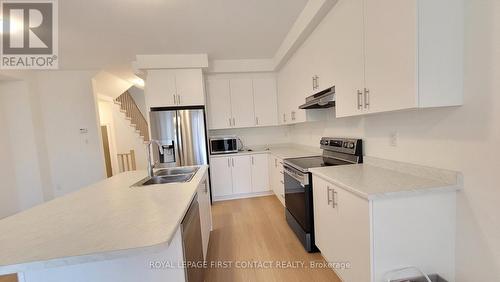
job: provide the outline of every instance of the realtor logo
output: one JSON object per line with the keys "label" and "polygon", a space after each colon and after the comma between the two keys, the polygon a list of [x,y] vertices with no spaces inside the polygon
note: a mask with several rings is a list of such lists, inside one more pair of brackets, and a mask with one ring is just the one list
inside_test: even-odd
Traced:
{"label": "realtor logo", "polygon": [[1,39],[0,68],[5,69],[58,69],[58,43],[57,0],[39,0],[26,1],[14,0],[0,0],[2,17],[1,22],[2,34]]}

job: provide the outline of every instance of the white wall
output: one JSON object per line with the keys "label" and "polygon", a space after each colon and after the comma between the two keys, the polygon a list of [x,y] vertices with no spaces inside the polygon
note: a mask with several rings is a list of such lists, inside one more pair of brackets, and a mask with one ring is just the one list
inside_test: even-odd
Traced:
{"label": "white wall", "polygon": [[129,87],[128,91],[131,95],[144,117],[149,114],[149,111],[148,111],[146,106],[144,89],[141,89],[137,87],[134,86],[130,88]]}
{"label": "white wall", "polygon": [[[498,93],[500,86],[500,1],[490,0],[466,0],[465,66],[465,101],[463,107],[420,110],[381,114],[362,117],[335,119],[333,113],[328,121],[295,125],[291,127],[290,139],[305,145],[316,146],[320,136],[336,136],[359,137],[364,139],[366,155],[462,171],[465,178],[465,190],[459,194],[457,205],[457,253],[456,262],[457,282],[480,281],[500,281],[500,211],[498,202],[500,198],[500,148],[500,97]],[[329,36],[335,7],[317,28],[304,44],[308,49],[300,48],[282,71],[286,71],[297,66],[294,62],[302,60],[323,43],[322,38]],[[398,147],[390,146],[390,136],[394,131],[399,134]]]}
{"label": "white wall", "polygon": [[15,177],[12,177],[15,173],[11,154],[10,139],[6,132],[8,129],[8,123],[2,106],[5,105],[2,99],[3,85],[0,83],[0,129],[2,132],[0,135],[0,179],[2,179],[2,183],[0,186],[0,218],[2,218],[12,214],[18,211],[18,204],[17,185]]}
{"label": "white wall", "polygon": [[[36,90],[40,100],[41,118],[43,120],[44,134],[52,183],[55,196],[63,195],[77,190],[104,178],[105,174],[103,153],[98,125],[96,103],[94,99],[92,84],[92,78],[96,73],[92,71],[56,71],[52,72],[37,72],[36,77]],[[86,129],[87,133],[80,133],[80,129]]]}
{"label": "white wall", "polygon": [[40,162],[38,152],[38,145],[35,137],[30,89],[29,84],[23,81],[10,81],[0,83],[0,110],[2,114],[1,137],[3,145],[0,145],[4,151],[1,155],[0,166],[5,170],[5,174],[0,179],[5,180],[5,188],[2,184],[2,194],[5,194],[1,201],[6,201],[5,206],[0,213],[0,218],[31,207],[44,201],[43,186],[40,171]]}

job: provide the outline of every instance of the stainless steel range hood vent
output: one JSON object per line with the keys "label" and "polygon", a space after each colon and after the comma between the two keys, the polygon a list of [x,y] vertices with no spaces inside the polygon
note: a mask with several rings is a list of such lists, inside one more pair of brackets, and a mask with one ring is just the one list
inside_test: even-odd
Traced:
{"label": "stainless steel range hood vent", "polygon": [[299,105],[299,109],[318,109],[334,107],[335,105],[335,86],[329,88],[310,96],[306,98],[306,103],[300,106]]}

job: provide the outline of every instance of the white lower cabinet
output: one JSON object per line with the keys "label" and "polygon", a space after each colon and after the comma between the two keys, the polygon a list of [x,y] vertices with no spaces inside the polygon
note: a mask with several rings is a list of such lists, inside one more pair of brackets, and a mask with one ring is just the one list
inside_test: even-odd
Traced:
{"label": "white lower cabinet", "polygon": [[210,191],[210,187],[208,177],[205,177],[202,181],[197,190],[199,207],[202,242],[204,258],[206,260],[207,256],[210,233],[212,229],[212,216],[211,212]]}
{"label": "white lower cabinet", "polygon": [[212,186],[212,192],[215,201],[236,198],[249,197],[263,194],[270,191],[268,166],[267,163],[267,154],[255,154],[251,155],[241,155],[221,156],[211,157],[210,162],[210,166]]}
{"label": "white lower cabinet", "polygon": [[218,158],[211,158],[210,163],[210,168],[212,188],[212,193],[214,197],[222,197],[234,194],[233,193],[232,171],[231,162],[231,158],[227,157],[222,157]]}
{"label": "white lower cabinet", "polygon": [[231,157],[232,173],[232,178],[233,194],[243,194],[252,192],[252,170],[250,156],[248,155],[244,155],[242,156],[237,156]]}
{"label": "white lower cabinet", "polygon": [[315,177],[313,181],[313,193],[316,246],[320,249],[322,254],[327,261],[334,263],[348,263],[350,267],[334,269],[343,281],[361,282],[362,281],[370,281],[370,234],[369,205],[368,201],[356,196],[325,181],[320,178]]}
{"label": "white lower cabinet", "polygon": [[252,192],[264,192],[270,190],[269,181],[268,157],[267,154],[258,154],[250,156],[251,160],[252,170],[251,168],[252,176]]}
{"label": "white lower cabinet", "polygon": [[269,156],[269,170],[270,176],[269,176],[271,188],[274,193],[283,205],[285,205],[284,192],[284,181],[283,160],[271,154]]}
{"label": "white lower cabinet", "polygon": [[390,276],[391,271],[402,267],[415,266],[427,273],[437,273],[447,281],[455,281],[454,257],[455,247],[456,192],[410,194],[396,197],[381,197],[368,200],[321,178],[313,174],[313,195],[315,242],[322,255],[331,265],[343,282],[384,282],[388,280],[400,279],[413,274],[403,273],[398,276]]}

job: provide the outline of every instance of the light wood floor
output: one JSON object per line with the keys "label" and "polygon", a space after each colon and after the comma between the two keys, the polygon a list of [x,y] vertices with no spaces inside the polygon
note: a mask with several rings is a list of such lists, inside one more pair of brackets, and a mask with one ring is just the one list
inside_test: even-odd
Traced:
{"label": "light wood floor", "polygon": [[[327,268],[319,269],[312,269],[308,267],[310,261],[324,262],[319,253],[311,254],[307,253],[287,224],[284,217],[284,208],[275,196],[219,202],[215,202],[212,208],[214,229],[211,235],[207,259],[209,267],[220,261],[233,261],[233,267],[226,269],[222,268],[210,267],[205,272],[206,281],[212,282],[239,281],[340,281],[333,271]],[[306,268],[288,269],[273,268],[269,269],[255,268],[246,269],[242,268],[235,268],[235,261],[280,261],[291,262],[300,261],[305,263]]]}
{"label": "light wood floor", "polygon": [[11,274],[9,275],[1,275],[0,278],[0,282],[18,282],[17,275],[18,274]]}

